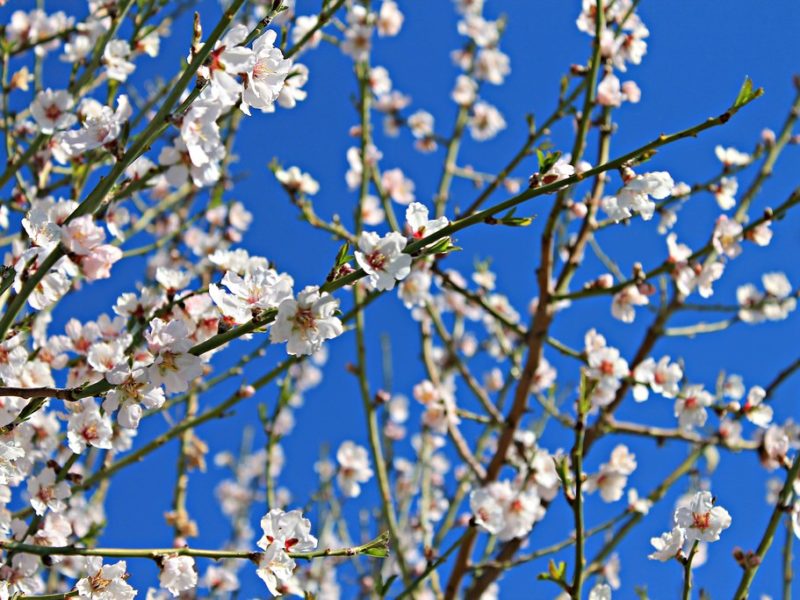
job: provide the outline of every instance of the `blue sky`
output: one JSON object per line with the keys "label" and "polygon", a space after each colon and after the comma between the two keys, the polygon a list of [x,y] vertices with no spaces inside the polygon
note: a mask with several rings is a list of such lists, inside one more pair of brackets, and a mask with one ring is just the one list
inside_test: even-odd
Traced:
{"label": "blue sky", "polygon": [[[794,94],[791,77],[800,65],[800,50],[796,42],[800,4],[791,0],[774,0],[768,7],[748,1],[704,2],[645,0],[638,12],[651,31],[646,59],[622,78],[635,80],[642,90],[642,103],[616,111],[611,156],[625,153],[660,134],[676,131],[722,112],[733,100],[746,74],[767,92],[725,126],[661,150],[647,168],[670,171],[676,181],[703,182],[720,171],[712,150],[717,143],[752,149],[763,127],[779,128]],[[309,98],[294,110],[246,118],[237,142],[234,172],[245,177],[228,193],[255,214],[254,224],[242,246],[267,257],[294,277],[298,287],[323,281],[338,245],[327,236],[304,226],[265,166],[273,158],[310,172],[322,185],[314,207],[325,217],[337,212],[348,220],[356,198],[345,186],[346,148],[357,143],[347,132],[358,119],[351,100],[357,88],[349,60],[333,47],[324,46],[301,59],[310,67]],[[459,163],[490,172],[503,166],[525,138],[525,112],[543,120],[553,111],[560,77],[575,63],[585,63],[591,39],[574,28],[580,2],[559,0],[487,0],[487,14],[509,16],[502,47],[511,57],[512,73],[503,87],[484,86],[482,96],[503,111],[509,128],[489,143],[466,142]],[[398,0],[407,17],[401,36],[379,41],[372,61],[389,69],[395,88],[413,96],[412,109],[426,109],[436,117],[437,132],[450,132],[457,108],[448,99],[456,74],[448,53],[461,44],[450,0]],[[322,443],[335,448],[346,438],[366,444],[362,407],[355,380],[343,367],[354,358],[354,338],[346,335],[332,343],[323,385],[308,394],[293,435],[284,442],[288,462],[279,484],[289,487],[300,505],[314,488],[312,467]],[[685,358],[688,379],[712,387],[720,370],[742,374],[747,385],[767,384],[778,371],[797,357],[796,323],[791,321],[754,327],[739,325],[721,334],[660,342],[654,354]],[[710,550],[708,563],[696,571],[697,587],[706,587],[714,598],[730,596],[741,574],[731,557],[733,546],[755,547],[766,523],[765,474],[754,456],[724,455],[711,489],[733,517],[733,525]],[[169,545],[172,533],[162,519],[171,499],[176,444],[171,444],[114,478],[108,498],[109,525],[102,545],[138,547]],[[447,259],[447,265],[468,270],[474,259],[492,257],[500,289],[523,314],[535,290],[534,273],[543,218],[528,228],[503,229],[478,226],[457,235],[463,253]],[[653,599],[676,597],[680,581],[679,565],[648,562],[649,537],[668,529],[674,500],[686,485],[685,479],[654,509],[620,550],[622,587],[614,598],[634,598],[634,585],[647,585]],[[394,358],[395,392],[408,394],[423,376],[415,325],[395,296],[378,299],[368,317],[370,370],[375,388],[380,381],[380,333],[389,334]],[[725,279],[715,286],[714,300],[732,304],[737,285],[757,280],[764,270],[783,270],[795,286],[800,283],[800,233],[795,216],[775,225],[776,236],[770,248],[752,248],[728,267]],[[552,334],[574,347],[581,346],[584,332],[593,325],[630,358],[652,317],[642,310],[635,324],[623,325],[610,318],[608,298],[580,302],[556,321]],[[383,154],[382,169],[401,167],[417,184],[417,199],[427,203],[433,196],[444,153],[415,154],[409,134],[393,139],[376,136]],[[667,247],[652,223],[637,222],[631,227],[608,230],[599,239],[625,273],[636,260],[653,267],[662,261]],[[225,474],[210,464],[208,472],[191,477],[189,510],[202,529],[194,545],[213,548],[225,541],[229,526],[220,513],[212,490]],[[197,430],[214,452],[237,449],[242,426],[259,427],[255,405],[262,401],[273,407],[278,390],[268,387],[225,419]],[[652,441],[627,440],[641,465],[630,484],[647,492],[685,456],[683,445],[670,443],[658,449]],[[131,279],[121,278],[95,284],[61,304],[55,315],[54,328],[72,316],[87,320],[111,308],[117,293],[129,289]],[[681,211],[678,238],[694,247],[704,244],[718,211],[712,196],[700,194]],[[800,153],[790,146],[754,206],[754,212],[782,201],[797,183]],[[188,20],[177,22],[159,60],[140,60],[134,83],[156,75],[171,76],[185,50]],[[534,579],[547,565],[538,562],[505,575],[502,598],[553,598],[558,589]],[[573,527],[562,500],[531,536],[531,548],[563,539]],[[623,405],[621,418],[668,426],[673,423],[671,401],[654,397],[646,405]],[[779,548],[773,548],[752,589],[777,596],[780,589]],[[779,420],[798,412],[792,407],[800,389],[799,378],[785,384],[774,398]],[[590,499],[586,522],[592,527],[622,509]],[[131,583],[142,588],[155,579],[153,565],[130,561]],[[598,442],[587,462],[587,470],[596,469],[621,437]],[[578,381],[577,366],[551,354],[565,388]],[[457,181],[451,196],[455,205],[467,206],[477,194],[470,184]],[[553,132],[554,147],[568,151],[572,143],[570,125],[562,122]],[[273,347],[266,358],[250,365],[253,380],[281,357],[282,349]],[[550,426],[541,443],[551,449],[568,445],[571,440]],[[546,216],[551,199],[543,197],[521,207],[519,213]],[[144,424],[138,443],[164,430],[167,425],[159,417]],[[263,596],[266,590],[254,577],[245,577],[244,597]],[[114,274],[139,277],[143,263],[133,260]],[[575,280],[579,283],[602,271],[591,259]],[[225,385],[201,400],[210,407],[226,397]],[[318,0],[298,0],[300,15],[318,9]],[[680,315],[671,324],[687,324],[713,315]],[[528,159],[517,174],[524,178],[535,170],[535,159]],[[238,343],[217,363],[222,365],[247,344]],[[361,500],[345,506],[354,523]],[[202,15],[218,13],[216,3],[206,2]],[[78,3],[47,2],[49,11]],[[60,77],[54,62],[45,76]],[[344,598],[354,595],[343,579]],[[593,160],[594,144],[590,141],[588,159]]]}

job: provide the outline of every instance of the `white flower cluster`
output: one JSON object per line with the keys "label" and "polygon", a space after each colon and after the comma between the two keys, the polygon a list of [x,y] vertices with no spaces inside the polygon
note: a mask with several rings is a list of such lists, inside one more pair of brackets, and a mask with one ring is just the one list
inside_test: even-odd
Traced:
{"label": "white flower cluster", "polygon": [[674,513],[674,526],[672,530],[663,534],[658,538],[652,538],[651,543],[656,550],[648,557],[653,560],[666,561],[681,556],[685,544],[692,544],[696,542],[713,542],[719,540],[721,532],[729,527],[732,521],[730,514],[722,506],[715,506],[712,494],[707,491],[699,491],[690,497],[683,500]]}

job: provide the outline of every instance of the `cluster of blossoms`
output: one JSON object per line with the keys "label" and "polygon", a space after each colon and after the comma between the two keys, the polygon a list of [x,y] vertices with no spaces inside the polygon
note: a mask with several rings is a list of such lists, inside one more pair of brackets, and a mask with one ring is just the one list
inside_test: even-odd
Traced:
{"label": "cluster of blossoms", "polygon": [[[664,533],[658,538],[652,538],[651,543],[655,550],[649,557],[654,560],[665,561],[681,556],[685,545],[689,544],[714,542],[719,540],[721,532],[730,527],[732,520],[730,514],[723,507],[715,505],[714,498],[709,491],[699,491],[694,494],[683,497],[673,515],[674,525],[671,531]],[[699,566],[699,560],[694,566]]]}
{"label": "cluster of blossoms", "polygon": [[[270,594],[320,597],[395,595],[461,597],[461,577],[473,576],[469,597],[499,598],[497,564],[525,564],[516,551],[529,543],[536,524],[567,505],[576,515],[576,531],[565,544],[585,543],[577,533],[583,494],[625,506],[605,527],[625,535],[679,477],[643,496],[630,483],[656,459],[631,444],[614,443],[607,460],[586,471],[581,461],[608,432],[703,447],[707,474],[713,471],[717,447],[756,452],[765,471],[795,473],[800,427],[772,407],[773,393],[796,367],[769,384],[745,386],[741,376],[721,373],[715,387],[676,351],[651,356],[658,338],[789,318],[798,301],[789,276],[774,270],[737,289],[735,305],[698,306],[732,315],[721,327],[667,328],[673,312],[694,309],[688,297],[710,298],[729,264],[754,246],[770,246],[773,223],[784,216],[791,202],[754,220],[746,215],[758,187],[739,195],[738,175],[765,154],[769,171],[791,136],[765,131],[753,154],[717,145],[720,174],[692,187],[662,170],[636,172],[652,147],[628,162],[607,160],[618,108],[641,101],[642,89],[625,74],[646,55],[649,31],[636,12],[636,0],[583,0],[576,27],[597,43],[599,62],[569,69],[553,119],[539,131],[531,118],[525,147],[497,176],[462,164],[461,138],[485,143],[515,124],[489,101],[489,88],[509,82],[511,59],[499,48],[510,22],[484,14],[484,0],[454,0],[460,47],[451,54],[456,71],[450,97],[457,112],[452,136],[396,86],[389,69],[372,63],[375,42],[400,34],[406,19],[397,0],[323,2],[321,14],[298,14],[293,0],[234,2],[214,29],[197,16],[182,73],[142,95],[136,89],[139,62],[158,57],[172,17],[166,3],[90,0],[83,20],[38,9],[11,13],[4,35],[3,125],[8,143],[0,228],[10,230],[0,284],[0,539],[6,551],[0,571],[0,597],[59,595],[98,600],[129,600],[137,596],[119,552],[97,550],[107,522],[104,504],[109,477],[174,439],[180,442],[173,503],[163,519],[174,534],[174,549],[131,551],[158,562],[158,586],[146,598],[193,597],[202,586],[213,597],[249,593],[239,572],[249,560]],[[236,128],[268,113],[304,106],[309,70],[295,58],[325,45],[352,61],[359,94],[343,182],[359,196],[352,223],[315,213],[326,175],[271,161],[274,178],[307,223],[338,239],[341,248],[325,282],[295,287],[296,257],[252,255],[240,245],[259,218],[231,196]],[[324,412],[308,392],[320,385],[329,353],[336,358],[349,321],[357,332],[357,361],[342,366],[358,383],[369,435],[340,440],[346,428],[324,423],[326,447],[306,482],[319,541],[287,482],[304,467],[285,438]],[[522,272],[476,255],[471,273],[455,255],[450,236],[473,224],[527,226],[531,219],[514,215],[514,205],[552,192],[556,201],[544,226],[537,298],[499,291]],[[191,472],[205,471],[209,445],[194,430],[205,422],[230,423],[234,405],[255,397],[277,382],[275,404],[259,403],[257,426],[243,429],[239,454],[217,452],[213,465],[227,473],[214,489],[219,508],[232,527],[225,551],[195,550],[188,541],[201,533],[185,502]],[[691,467],[693,491],[678,502],[671,530],[652,540],[654,559],[697,567],[732,518],[716,504],[700,467]],[[401,377],[392,378],[391,343],[383,344],[383,385],[371,387],[362,311],[383,292],[393,292],[421,339],[422,372],[408,374],[404,336]],[[587,296],[609,296],[611,316],[626,326],[655,313],[639,351],[628,358],[627,342],[610,346],[593,314],[590,328],[576,317],[579,350],[552,336],[575,334],[549,326]],[[630,280],[600,246],[601,230],[621,224],[655,228],[668,244],[664,262],[650,271],[633,262]],[[142,254],[143,281],[125,285],[99,317],[63,320],[63,305],[124,276]],[[692,248],[677,239],[678,213],[696,193],[713,197],[707,244]],[[620,584],[621,559],[613,533],[585,576],[598,578],[587,597],[608,600]],[[390,150],[403,134],[426,162],[442,148],[445,160],[437,193],[431,196],[413,161],[390,162]],[[787,515],[800,538],[800,484],[771,478],[767,502]],[[615,412],[623,402],[630,415],[654,410],[664,397],[675,419],[671,428],[619,421]],[[550,124],[574,117],[578,139],[572,155],[552,151]],[[606,271],[572,292],[573,276],[583,276],[585,249],[591,248]],[[378,556],[387,560],[342,577],[336,557]],[[44,85],[50,57],[75,66],[67,83]],[[573,452],[547,446],[546,427],[562,426],[575,441]],[[534,153],[540,166],[524,192],[513,171]],[[454,204],[459,179],[483,190],[470,208]],[[231,367],[213,357],[240,339],[251,344]],[[227,400],[206,404],[205,391],[239,376]],[[353,540],[387,529],[393,552],[382,544],[357,546]],[[343,385],[332,396],[338,414],[350,416],[350,389]],[[281,358],[265,375],[251,379],[248,362],[266,363],[275,350]],[[570,590],[562,568],[553,563],[543,578]],[[596,129],[601,148],[595,167],[583,155]],[[151,439],[150,416],[163,415],[170,428]],[[497,189],[514,196],[479,214]],[[503,544],[479,543],[484,559],[474,559],[475,538],[487,534]],[[146,232],[153,242],[131,249],[130,240]],[[441,551],[462,530],[459,553]],[[588,397],[573,402],[577,378]],[[197,557],[218,559],[203,571]],[[358,534],[350,519],[359,510]]]}

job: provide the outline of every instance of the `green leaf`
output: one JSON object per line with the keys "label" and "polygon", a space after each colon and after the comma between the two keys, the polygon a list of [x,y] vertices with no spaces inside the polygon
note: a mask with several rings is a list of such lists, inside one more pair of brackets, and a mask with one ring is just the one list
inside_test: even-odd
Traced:
{"label": "green leaf", "polygon": [[383,586],[379,588],[379,592],[381,597],[385,597],[388,593],[391,586],[397,578],[397,574],[390,576],[383,585]]}
{"label": "green leaf", "polygon": [[429,255],[434,254],[446,254],[451,252],[460,251],[461,248],[453,245],[450,238],[443,238],[427,248],[425,253]]}
{"label": "green leaf", "polygon": [[747,76],[742,85],[732,108],[737,109],[742,107],[761,96],[764,92],[763,88],[759,87],[754,89],[752,80]]}
{"label": "green leaf", "polygon": [[360,553],[365,555],[380,558],[385,558],[389,556],[389,552],[388,548],[384,547],[376,546],[364,550]]}
{"label": "green leaf", "polygon": [[349,248],[349,243],[345,242],[340,248],[337,253],[335,266],[340,266],[350,261],[354,258],[353,256],[348,254]]}
{"label": "green leaf", "polygon": [[550,151],[544,152],[538,147],[536,151],[539,167],[539,173],[543,174],[550,170],[555,163],[557,162],[561,155],[561,151],[549,152]]}
{"label": "green leaf", "polygon": [[504,218],[498,221],[500,224],[508,226],[523,227],[529,226],[533,222],[534,218],[532,217],[507,217],[509,218]]}

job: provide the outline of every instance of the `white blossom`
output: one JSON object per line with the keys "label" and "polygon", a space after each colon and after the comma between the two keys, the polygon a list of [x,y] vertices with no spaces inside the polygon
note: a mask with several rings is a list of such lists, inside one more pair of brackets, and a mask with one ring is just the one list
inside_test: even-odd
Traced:
{"label": "white blossom", "polygon": [[402,252],[407,243],[405,238],[397,232],[391,232],[382,237],[374,232],[363,232],[358,240],[358,249],[354,254],[359,265],[368,275],[369,284],[373,289],[381,291],[393,289],[396,282],[405,278],[409,273],[412,260],[411,256]]}
{"label": "white blossom", "polygon": [[698,541],[709,542],[718,541],[721,532],[729,527],[731,523],[731,516],[723,507],[714,506],[712,494],[707,491],[702,491],[695,494],[688,505],[679,507],[676,511],[674,517],[676,525],[684,529],[686,540],[690,542]]}
{"label": "white blossom", "polygon": [[684,530],[679,527],[675,527],[671,531],[663,533],[659,538],[654,537],[650,539],[650,543],[656,550],[647,557],[651,559],[665,562],[673,559],[681,550],[684,544],[685,538]]}
{"label": "white blossom", "polygon": [[175,597],[179,596],[183,592],[193,589],[197,586],[198,579],[194,559],[189,556],[168,556],[163,560],[159,577],[159,581],[162,587],[166,589]]}
{"label": "white blossom", "polygon": [[361,494],[361,484],[365,483],[372,478],[373,472],[369,465],[369,460],[366,448],[357,445],[350,441],[345,441],[340,445],[336,456],[339,466],[337,474],[337,482],[343,494],[347,497],[355,498]]}
{"label": "white blossom", "polygon": [[103,565],[102,557],[86,557],[84,566],[87,576],[79,580],[76,585],[78,596],[81,600],[132,600],[136,595],[137,591],[127,583],[126,561],[119,561],[111,565]]}
{"label": "white blossom", "polygon": [[335,338],[343,333],[342,322],[335,315],[338,309],[339,303],[337,299],[315,286],[306,286],[295,298],[289,297],[280,302],[277,315],[270,331],[271,342],[287,342],[287,353],[294,355],[312,354],[320,349],[324,341]]}

